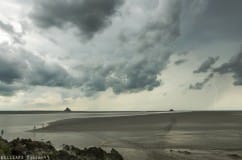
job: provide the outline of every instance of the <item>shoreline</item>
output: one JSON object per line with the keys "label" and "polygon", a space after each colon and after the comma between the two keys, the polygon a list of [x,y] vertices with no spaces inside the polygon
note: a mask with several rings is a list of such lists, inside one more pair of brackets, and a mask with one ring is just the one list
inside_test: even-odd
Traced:
{"label": "shoreline", "polygon": [[162,112],[160,113],[166,112],[170,112],[168,111],[71,111],[69,112],[58,110],[30,110],[17,111],[13,110],[9,111],[5,110],[7,111],[0,111],[0,114],[46,114],[63,113],[149,113]]}
{"label": "shoreline", "polygon": [[242,116],[242,112],[231,111],[227,112],[221,111],[197,111],[195,112],[177,112],[161,113],[157,113],[141,115],[129,115],[125,116],[103,117],[79,118],[74,118],[55,121],[49,123],[47,127],[37,129],[36,132],[48,132],[71,131],[77,132],[80,131],[84,132],[87,131],[138,131],[166,129],[179,130],[200,130],[204,130],[209,129],[213,130],[224,129],[233,129],[238,130],[242,129],[240,122],[242,122]]}
{"label": "shoreline", "polygon": [[151,111],[153,110],[147,111],[72,111],[68,112],[60,110],[19,110],[1,110],[0,112],[0,116],[2,114],[54,114],[58,113],[62,114],[77,113],[94,113],[92,114],[101,113],[168,113],[191,112],[241,112],[242,115],[242,110],[177,110],[173,111],[165,110],[160,110],[162,111],[157,110]]}

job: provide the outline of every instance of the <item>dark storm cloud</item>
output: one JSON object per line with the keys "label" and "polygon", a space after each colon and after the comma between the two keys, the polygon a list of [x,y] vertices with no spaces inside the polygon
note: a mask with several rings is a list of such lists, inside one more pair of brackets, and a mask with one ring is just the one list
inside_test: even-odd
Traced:
{"label": "dark storm cloud", "polygon": [[[61,66],[55,63],[48,62],[33,54],[21,48],[13,48],[6,44],[1,44],[0,49],[1,53],[0,54],[0,82],[2,91],[0,93],[2,95],[12,95],[19,90],[33,86],[62,87],[69,88],[77,85],[77,81]],[[18,84],[18,86],[15,85]]]}
{"label": "dark storm cloud", "polygon": [[193,73],[198,73],[207,72],[210,68],[211,70],[212,65],[214,65],[217,61],[219,58],[220,57],[208,57],[208,59],[202,63],[198,69],[193,71],[195,72]]}
{"label": "dark storm cloud", "polygon": [[[198,68],[199,69],[194,70],[193,73],[196,74],[202,73],[206,73],[210,71],[213,72],[212,66],[218,61],[219,57],[208,57],[208,59],[203,62]],[[194,84],[191,84],[189,87],[189,89],[194,90],[199,90],[203,89],[206,84],[213,78],[214,74],[215,73],[210,73],[202,82],[198,82]]]}
{"label": "dark storm cloud", "polygon": [[14,62],[4,59],[3,60],[1,56],[0,58],[0,81],[10,84],[11,82],[12,84],[14,80],[19,79],[20,79],[22,75],[21,74],[21,73],[18,68],[15,68],[17,67],[13,65],[15,65]]}
{"label": "dark storm cloud", "polygon": [[[106,65],[99,65],[96,67],[86,66],[85,73],[84,72],[85,77],[82,81],[82,85],[81,87],[88,96],[104,91],[110,88],[113,92],[117,94],[134,92],[138,92],[146,90],[150,91],[162,84],[162,80],[160,79],[161,73],[166,67],[169,62],[169,59],[172,53],[171,49],[163,50],[172,44],[180,35],[180,22],[181,6],[181,2],[174,0],[168,1],[167,10],[167,15],[164,19],[160,18],[162,14],[159,9],[154,17],[150,18],[146,24],[139,30],[134,33],[131,33],[132,36],[125,34],[119,34],[120,42],[128,48],[125,52],[130,52],[128,60],[123,61],[119,61],[113,60],[113,63]],[[82,68],[83,71],[83,65]]]}
{"label": "dark storm cloud", "polygon": [[[5,52],[12,56],[5,58],[1,58],[1,63],[3,65],[0,71],[1,77],[0,81],[2,90],[0,94],[5,96],[12,95],[21,89],[25,90],[32,87],[37,86],[57,87],[66,88],[73,88],[71,87],[79,88],[84,92],[86,96],[92,96],[100,92],[105,91],[110,88],[117,94],[129,92],[137,92],[145,90],[152,90],[161,84],[161,80],[159,79],[160,73],[166,66],[169,62],[169,58],[172,53],[168,51],[162,55],[158,53],[149,57],[144,57],[139,60],[133,60],[128,62],[116,63],[106,66],[102,65],[95,67],[86,66],[86,68],[83,66],[81,71],[83,75],[82,77],[74,77],[65,69],[61,66],[53,62],[48,62],[41,58],[21,48],[15,49],[5,45]],[[17,58],[7,61],[13,57]],[[18,83],[18,87],[14,86]]]}
{"label": "dark storm cloud", "polygon": [[15,94],[15,92],[19,90],[19,89],[21,89],[16,86],[11,84],[10,86],[10,84],[6,84],[6,83],[0,81],[0,95],[3,96],[11,96]]}
{"label": "dark storm cloud", "polygon": [[[239,53],[234,56],[227,62],[223,64],[218,67],[214,68],[212,68],[210,64],[214,64],[215,63],[214,60],[213,61],[214,63],[206,63],[209,65],[203,65],[206,66],[196,72],[194,73],[209,72],[211,72],[210,75],[215,75],[213,74],[221,75],[228,74],[232,74],[232,75],[234,79],[234,83],[232,83],[236,86],[238,86],[242,85],[242,51],[239,52]],[[200,83],[196,83],[195,85],[190,85],[190,89],[196,89],[194,88],[201,89],[202,89],[204,85],[205,84],[214,76],[208,76],[204,81]],[[212,60],[209,61],[212,62]],[[209,70],[210,68],[210,71]]]}
{"label": "dark storm cloud", "polygon": [[138,37],[140,42],[139,51],[144,51],[148,49],[153,47],[158,44],[167,44],[172,43],[179,37],[180,33],[180,18],[182,10],[182,2],[174,0],[171,0],[167,6],[167,16],[164,21],[164,19],[160,18],[162,16],[162,12],[157,15],[160,16],[153,19],[151,16],[151,18],[143,28],[140,33]]}
{"label": "dark storm cloud", "polygon": [[[227,41],[231,40],[235,41],[242,40],[242,34],[241,30],[242,26],[242,19],[241,14],[242,0],[235,0],[231,1],[225,0],[204,0],[200,1],[194,0],[196,1],[186,1],[189,2],[194,2],[186,5],[191,7],[184,10],[184,17],[182,23],[184,36],[181,40],[182,45],[191,46],[197,45],[200,46],[205,43],[217,41]],[[199,7],[195,7],[191,5],[196,3],[201,3]],[[195,12],[197,9],[197,13]]]}
{"label": "dark storm cloud", "polygon": [[224,74],[230,74],[228,73],[232,74],[235,81],[234,80],[234,85],[242,85],[242,51],[240,51],[239,54],[236,55],[232,57],[229,61],[229,62],[223,64],[219,67],[215,68],[213,72],[216,73],[223,75]]}
{"label": "dark storm cloud", "polygon": [[84,77],[81,81],[81,87],[84,92],[87,96],[91,96],[103,91],[107,90],[108,88],[112,89],[114,93],[118,94],[122,93],[137,92],[145,90],[151,91],[156,87],[160,86],[161,82],[159,78],[161,70],[164,70],[169,61],[168,61],[171,54],[172,53],[167,51],[167,53],[163,53],[163,55],[158,54],[153,57],[146,57],[139,60],[134,60],[126,61],[121,63],[117,63],[106,66],[102,65],[95,67],[88,67],[80,66],[84,71]]}
{"label": "dark storm cloud", "polygon": [[[170,57],[173,53],[170,48],[173,43],[180,35],[180,22],[181,6],[180,1],[172,0],[168,2],[166,17],[165,15],[163,20],[161,12],[155,12],[155,16],[142,26],[140,30],[135,31],[135,37],[128,37],[133,43],[127,43],[126,48],[120,48],[120,52],[125,52],[121,58],[114,56],[112,61],[108,62],[93,64],[88,64],[84,63],[77,68],[73,69],[76,74],[74,78],[62,65],[48,61],[26,50],[20,48],[16,49],[8,47],[8,52],[13,52],[18,55],[14,62],[15,64],[13,70],[18,71],[20,77],[10,78],[12,83],[19,83],[28,87],[41,86],[71,88],[73,87],[78,88],[83,91],[85,95],[92,96],[98,93],[111,89],[116,94],[145,91],[146,90],[150,91],[162,84],[161,74],[169,62]],[[69,24],[76,26],[84,34],[90,38],[97,32],[106,27],[110,21],[110,17],[114,14],[116,9],[121,3],[121,1],[103,0],[88,0],[76,1],[72,0],[66,1],[49,1],[45,0],[36,3],[34,8],[37,9],[31,15],[37,25],[46,28],[54,26],[59,27],[64,27]],[[87,17],[90,21],[86,21]],[[92,24],[93,20],[96,23]]]}
{"label": "dark storm cloud", "polygon": [[78,28],[81,33],[87,38],[92,38],[96,32],[100,31],[111,24],[111,16],[114,15],[118,8],[123,2],[123,0],[57,0],[53,0],[51,1],[47,0],[35,1],[35,6],[31,15],[31,17],[37,25],[44,28],[55,27],[62,28],[70,24]]}
{"label": "dark storm cloud", "polygon": [[167,65],[170,54],[171,53],[166,53],[168,54],[162,57],[157,57],[159,56],[149,59],[143,59],[134,63],[129,64],[125,66],[122,69],[122,66],[116,70],[116,78],[110,78],[109,83],[112,87],[115,93],[130,92],[136,92],[144,90],[148,90],[148,91],[152,90],[156,87],[160,86],[161,82],[158,77],[159,76],[161,71],[165,69],[166,65]]}
{"label": "dark storm cloud", "polygon": [[74,77],[73,77],[67,72],[68,71],[58,64],[52,62],[48,62],[34,55],[29,54],[25,54],[23,55],[28,65],[28,70],[23,73],[25,74],[27,83],[31,85],[55,87],[59,87],[70,88],[75,85],[76,81],[75,83]]}
{"label": "dark storm cloud", "polygon": [[209,32],[219,33],[223,33],[225,37],[226,36],[230,36],[229,37],[233,36],[234,38],[237,37],[241,37],[242,35],[241,33],[242,21],[241,13],[242,1],[240,0],[229,1],[225,0],[214,0],[209,2],[207,6],[208,6],[204,13],[203,18],[204,25],[200,27],[204,27],[207,26],[206,28],[211,31]]}
{"label": "dark storm cloud", "polygon": [[191,84],[189,87],[189,89],[195,90],[199,90],[203,89],[206,84],[213,78],[214,74],[212,73],[208,75],[202,82],[198,82],[194,84]]}
{"label": "dark storm cloud", "polygon": [[181,59],[174,62],[175,65],[180,65],[188,61],[186,60],[188,59]]}
{"label": "dark storm cloud", "polygon": [[16,84],[16,81],[18,81],[23,78],[22,69],[24,69],[24,65],[23,65],[19,62],[18,58],[12,55],[10,50],[11,50],[7,44],[0,44],[0,95],[5,96],[11,96],[15,94],[15,92],[24,88],[24,85],[22,85]]}
{"label": "dark storm cloud", "polygon": [[19,69],[22,67],[17,65],[20,63],[16,62],[16,57],[8,57],[9,51],[7,48],[1,46],[3,46],[2,44],[0,47],[0,81],[5,83],[10,84],[14,82],[16,80],[21,78],[22,77],[21,70]]}

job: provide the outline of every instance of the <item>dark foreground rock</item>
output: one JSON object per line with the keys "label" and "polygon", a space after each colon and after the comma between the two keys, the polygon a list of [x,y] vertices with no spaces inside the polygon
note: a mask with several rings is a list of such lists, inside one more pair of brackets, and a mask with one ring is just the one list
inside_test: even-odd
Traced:
{"label": "dark foreground rock", "polygon": [[14,140],[9,142],[1,138],[0,139],[0,153],[1,159],[37,159],[42,160],[46,159],[57,160],[123,160],[122,156],[114,149],[112,149],[110,153],[108,153],[101,148],[96,147],[92,147],[83,149],[80,149],[74,146],[65,145],[64,144],[62,149],[60,150],[56,150],[52,145],[50,142],[45,142],[33,141],[30,139],[20,139],[18,138]]}

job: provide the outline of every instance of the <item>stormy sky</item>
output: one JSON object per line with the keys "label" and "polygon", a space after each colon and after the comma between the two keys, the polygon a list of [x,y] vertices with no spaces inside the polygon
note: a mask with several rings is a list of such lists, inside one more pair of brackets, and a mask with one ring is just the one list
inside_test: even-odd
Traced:
{"label": "stormy sky", "polygon": [[179,110],[225,110],[242,109],[242,19],[241,12],[242,0],[134,0],[9,0],[0,2],[0,110],[59,110],[67,106],[75,110],[166,110],[172,108]]}

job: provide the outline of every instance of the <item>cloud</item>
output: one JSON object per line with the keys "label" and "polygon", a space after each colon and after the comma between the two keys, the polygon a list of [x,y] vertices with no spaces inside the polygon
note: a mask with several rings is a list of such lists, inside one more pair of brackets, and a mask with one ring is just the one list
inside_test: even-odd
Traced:
{"label": "cloud", "polygon": [[109,83],[112,87],[115,93],[128,92],[136,92],[144,90],[152,90],[156,87],[160,86],[161,82],[162,81],[158,78],[160,74],[165,68],[169,61],[168,62],[171,53],[169,52],[168,52],[162,56],[155,56],[151,58],[147,59],[142,59],[133,63],[128,64],[123,67],[116,68],[116,72],[113,77],[110,77],[109,82]]}
{"label": "cloud", "polygon": [[160,86],[161,82],[159,78],[161,71],[165,69],[166,65],[169,63],[169,59],[171,52],[167,51],[166,53],[154,55],[137,60],[133,60],[129,62],[114,63],[107,66],[101,65],[95,67],[87,66],[81,66],[80,76],[73,77],[67,70],[57,63],[49,62],[34,54],[21,48],[14,49],[9,46],[1,46],[2,50],[4,49],[7,56],[3,58],[4,55],[1,54],[0,62],[0,81],[2,90],[0,95],[9,96],[13,95],[20,90],[25,90],[37,86],[57,87],[66,88],[78,88],[87,96],[92,96],[111,88],[115,94],[130,92],[137,92],[145,90],[151,91],[156,87]]}
{"label": "cloud", "polygon": [[5,23],[4,22],[0,20],[0,28],[1,28],[8,33],[15,33],[13,26],[9,24]]}
{"label": "cloud", "polygon": [[180,35],[180,18],[182,10],[182,2],[175,0],[170,0],[166,5],[166,16],[163,16],[162,8],[161,4],[158,8],[158,12],[155,16],[151,17],[144,27],[141,30],[138,36],[139,42],[140,40],[139,50],[141,51],[145,51],[150,48],[154,47],[157,43],[164,44],[168,44],[174,42]]}
{"label": "cloud", "polygon": [[220,57],[209,57],[208,59],[201,64],[197,70],[194,70],[194,73],[198,73],[207,72],[210,68],[211,70],[212,65],[214,65],[219,58]]}
{"label": "cloud", "polygon": [[[8,34],[11,38],[13,42],[14,43],[23,44],[24,42],[22,38],[22,36],[26,33],[23,31],[17,32],[14,27],[13,24],[7,23],[9,22],[3,22],[1,19],[0,21],[0,29],[1,29]],[[24,27],[19,23],[16,24],[19,25],[20,28],[23,29],[22,27]]]}
{"label": "cloud", "polygon": [[0,81],[6,83],[6,84],[10,84],[14,82],[15,80],[20,79],[21,79],[22,75],[21,70],[22,66],[20,65],[19,64],[17,59],[9,53],[9,48],[2,46],[4,45],[3,43],[0,47]]}
{"label": "cloud", "polygon": [[198,82],[194,84],[191,84],[189,87],[189,89],[194,90],[199,90],[203,89],[206,84],[213,78],[214,74],[212,73],[208,75],[202,82]]}
{"label": "cloud", "polygon": [[22,88],[20,88],[14,84],[7,84],[1,81],[0,82],[0,96],[11,96],[15,94],[15,92],[16,92],[21,89]]}
{"label": "cloud", "polygon": [[26,60],[28,64],[28,71],[25,71],[26,80],[28,84],[35,86],[42,86],[55,87],[59,87],[70,88],[76,86],[76,82],[77,83],[74,77],[69,74],[68,71],[58,64],[53,62],[49,62],[39,58],[39,57],[32,55],[31,56],[27,55],[29,56],[27,60]]}
{"label": "cloud", "polygon": [[152,55],[152,57],[144,57],[138,60],[133,60],[117,63],[111,64],[107,66],[101,65],[95,67],[85,66],[81,66],[83,73],[83,78],[80,79],[81,87],[86,96],[91,96],[108,89],[112,89],[114,93],[118,94],[122,93],[139,92],[144,90],[148,90],[150,91],[159,86],[160,86],[161,82],[159,78],[161,71],[165,69],[167,64],[169,63],[169,58],[172,53],[168,51],[162,54]]}
{"label": "cloud", "polygon": [[36,1],[32,12],[30,16],[34,21],[37,26],[44,28],[48,28],[52,27],[63,28],[69,25],[76,27],[80,31],[81,35],[88,39],[92,38],[96,33],[101,31],[111,24],[111,18],[116,12],[119,7],[123,4],[123,0],[63,0],[55,1],[44,0],[40,1]]}
{"label": "cloud", "polygon": [[186,60],[188,59],[180,59],[174,62],[175,65],[180,65],[188,61]]}
{"label": "cloud", "polygon": [[213,70],[214,73],[217,73],[222,75],[225,74],[230,74],[228,73],[232,74],[235,81],[234,80],[234,85],[242,85],[242,51],[240,51],[237,55],[233,56],[227,63],[225,63],[218,67]]}
{"label": "cloud", "polygon": [[231,58],[228,62],[224,63],[218,67],[214,68],[210,67],[217,61],[218,57],[214,58],[211,57],[200,66],[198,70],[194,71],[194,73],[200,73],[204,72],[205,73],[209,72],[209,68],[210,70],[210,76],[209,76],[202,82],[197,83],[194,85],[190,85],[189,89],[202,89],[204,85],[205,84],[212,78],[214,74],[222,75],[227,74],[232,74],[232,75],[234,79],[234,83],[232,83],[236,86],[241,86],[242,84],[242,51],[240,51],[240,52]]}
{"label": "cloud", "polygon": [[[180,35],[180,17],[182,9],[181,2],[176,0],[168,0],[165,8],[162,2],[155,10],[147,11],[152,17],[148,19],[137,28],[130,30],[131,36],[127,35],[130,41],[123,41],[123,46],[117,46],[120,48],[115,48],[116,52],[112,53],[114,49],[111,41],[107,46],[101,46],[101,50],[97,47],[101,41],[97,39],[93,39],[92,43],[97,45],[84,49],[85,51],[89,49],[93,52],[95,59],[88,59],[87,62],[77,59],[77,67],[72,67],[73,56],[79,57],[75,55],[67,55],[72,58],[70,63],[62,64],[60,61],[67,62],[63,60],[53,61],[41,55],[38,51],[32,52],[27,49],[22,47],[2,46],[6,51],[2,56],[7,56],[2,63],[7,63],[11,65],[12,69],[11,73],[16,73],[15,75],[6,80],[1,82],[12,84],[18,83],[26,88],[31,88],[37,86],[57,87],[66,88],[74,88],[79,89],[87,96],[92,96],[110,89],[116,94],[139,92],[146,90],[150,91],[159,86],[163,83],[161,78],[162,72],[166,67],[169,62],[170,56],[174,53],[171,47],[174,42]],[[101,0],[88,0],[76,1],[72,0],[66,1],[62,0],[57,2],[44,0],[45,1],[35,2],[35,11],[31,12],[31,17],[37,25],[46,28],[55,26],[62,28],[68,25],[72,25],[78,28],[86,36],[90,38],[96,33],[105,28],[111,20],[111,16],[115,13],[116,9],[121,5],[121,1]],[[98,23],[92,24],[85,21],[85,15],[90,14],[92,20],[97,19]],[[165,15],[160,11],[163,6],[167,11]],[[15,58],[8,63],[9,55]],[[110,53],[106,53],[105,47],[107,47]],[[51,53],[54,50],[46,50]],[[9,69],[5,68],[6,73]]]}
{"label": "cloud", "polygon": [[14,80],[19,79],[22,77],[20,70],[17,67],[16,69],[16,64],[13,63],[16,63],[10,60],[4,59],[2,59],[2,57],[0,57],[1,58],[0,60],[0,81],[4,82],[5,83],[10,84],[14,82]]}
{"label": "cloud", "polygon": [[82,84],[82,88],[87,95],[91,95],[101,91],[105,91],[109,88],[113,90],[114,93],[118,94],[123,93],[138,92],[146,90],[150,91],[162,84],[161,75],[162,72],[166,67],[169,62],[169,58],[173,52],[170,48],[173,43],[180,36],[180,17],[182,9],[180,1],[172,0],[166,3],[166,7],[167,11],[165,17],[161,11],[162,3],[153,12],[152,18],[148,19],[146,23],[137,30],[129,35],[127,34],[122,34],[118,36],[122,36],[121,41],[123,48],[119,48],[119,52],[125,52],[121,55],[122,58],[117,57],[108,64],[101,64],[94,67],[87,66],[84,74],[86,78]]}
{"label": "cloud", "polygon": [[77,82],[74,77],[69,74],[63,67],[58,64],[53,62],[49,62],[20,47],[21,48],[14,48],[9,45],[5,44],[1,44],[0,49],[0,80],[2,91],[0,94],[5,95],[13,95],[16,90],[16,92],[21,89],[25,89],[29,87],[38,86],[58,87],[62,87],[69,88],[75,86]]}
{"label": "cloud", "polygon": [[212,44],[216,44],[213,42],[227,41],[225,42],[234,41],[241,41],[242,39],[241,31],[242,25],[242,21],[240,16],[242,1],[238,0],[233,1],[232,3],[225,0],[186,0],[186,9],[184,9],[184,13],[182,23],[182,29],[183,37],[181,38],[181,42],[182,46],[193,47],[198,46],[196,47],[201,47],[201,45],[207,44],[211,43]]}

